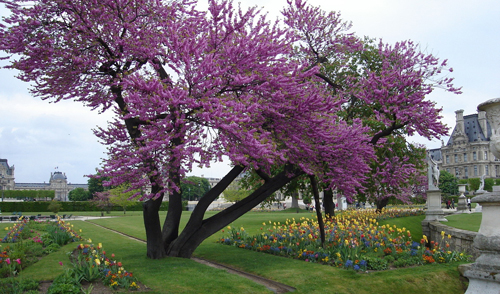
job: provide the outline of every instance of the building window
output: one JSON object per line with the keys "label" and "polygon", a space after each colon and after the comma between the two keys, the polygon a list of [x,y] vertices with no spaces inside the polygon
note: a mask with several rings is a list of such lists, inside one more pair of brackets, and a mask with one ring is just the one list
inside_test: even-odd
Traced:
{"label": "building window", "polygon": [[477,165],[474,165],[474,176],[477,176],[478,174],[478,170]]}
{"label": "building window", "polygon": [[474,150],[473,155],[473,161],[477,161],[477,154]]}
{"label": "building window", "polygon": [[485,174],[488,175],[489,175],[489,167],[487,164],[485,167]]}
{"label": "building window", "polygon": [[459,175],[459,169],[457,168],[455,168],[455,176],[458,177]]}
{"label": "building window", "polygon": [[456,154],[455,153],[454,158],[455,163],[458,163],[458,154]]}
{"label": "building window", "polygon": [[468,167],[464,167],[465,178],[468,178]]}
{"label": "building window", "polygon": [[467,153],[464,153],[463,156],[463,161],[466,162],[467,162]]}
{"label": "building window", "polygon": [[488,160],[488,152],[486,151],[484,151],[484,160]]}
{"label": "building window", "polygon": [[449,164],[449,155],[446,155],[446,163]]}
{"label": "building window", "polygon": [[450,169],[448,168],[445,170],[449,173],[450,173]]}

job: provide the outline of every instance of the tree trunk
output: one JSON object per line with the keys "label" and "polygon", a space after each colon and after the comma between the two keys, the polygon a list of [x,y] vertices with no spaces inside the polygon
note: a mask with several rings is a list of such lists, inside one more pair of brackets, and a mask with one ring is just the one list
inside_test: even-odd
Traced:
{"label": "tree trunk", "polygon": [[160,206],[162,202],[163,195],[157,199],[149,199],[143,203],[143,218],[145,227],[147,244],[147,257],[154,259],[159,259],[165,257],[165,251],[163,245],[159,214],[158,213]]}
{"label": "tree trunk", "polygon": [[319,231],[320,229],[321,246],[324,247],[326,238],[325,235],[324,223],[321,211],[321,207],[319,197],[318,185],[315,176],[310,176],[310,179],[313,192],[316,209],[317,219],[318,221]]}
{"label": "tree trunk", "polygon": [[325,209],[325,214],[326,218],[330,218],[335,216],[335,205],[333,201],[333,191],[331,190],[324,190],[323,204]]}
{"label": "tree trunk", "polygon": [[291,206],[292,208],[296,208],[299,209],[298,198],[298,192],[293,192],[292,197],[291,195],[292,201]]}
{"label": "tree trunk", "polygon": [[[170,256],[190,258],[195,249],[207,238],[226,226],[259,204],[294,178],[299,175],[299,171],[295,170],[285,169],[285,170],[265,183],[250,195],[226,209],[207,219],[200,221],[200,217],[205,212],[208,205],[198,211],[195,216],[198,220],[192,222],[186,226],[184,230],[181,234],[182,238],[172,243],[167,254]],[[295,177],[289,177],[293,173]]]}
{"label": "tree trunk", "polygon": [[378,200],[374,203],[376,203],[376,208],[377,206],[376,211],[377,213],[381,213],[383,208],[386,206],[387,206],[388,202],[389,202],[389,198],[387,197],[388,198],[384,198],[380,200]]}
{"label": "tree trunk", "polygon": [[242,166],[235,166],[221,181],[208,192],[204,195],[198,203],[193,211],[189,220],[186,226],[179,236],[175,241],[171,243],[167,251],[169,256],[178,256],[180,251],[186,246],[186,242],[190,239],[193,233],[194,233],[201,227],[205,213],[209,206],[232,182],[245,168]]}

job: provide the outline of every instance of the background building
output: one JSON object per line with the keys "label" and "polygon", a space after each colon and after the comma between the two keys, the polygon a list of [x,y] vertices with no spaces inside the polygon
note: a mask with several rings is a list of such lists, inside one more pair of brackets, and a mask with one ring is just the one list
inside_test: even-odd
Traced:
{"label": "background building", "polygon": [[14,166],[10,167],[8,163],[7,159],[0,159],[0,188],[3,190],[55,190],[55,199],[61,201],[68,201],[68,195],[71,190],[78,188],[82,188],[88,191],[88,184],[74,184],[68,183],[65,173],[58,171],[51,173],[48,183],[15,183]]}
{"label": "background building", "polygon": [[456,176],[459,179],[478,178],[484,175],[488,178],[495,178],[500,177],[500,161],[494,156],[490,150],[490,146],[491,128],[486,119],[486,113],[481,111],[476,114],[463,116],[464,110],[456,110],[456,124],[450,137],[447,143],[442,142],[442,148],[428,150],[430,154],[438,163],[440,171],[445,170]]}

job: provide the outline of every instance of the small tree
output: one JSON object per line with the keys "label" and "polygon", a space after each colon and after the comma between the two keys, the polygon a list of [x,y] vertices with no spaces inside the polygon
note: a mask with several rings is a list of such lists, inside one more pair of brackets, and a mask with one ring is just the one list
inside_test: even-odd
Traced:
{"label": "small tree", "polygon": [[62,204],[61,204],[57,201],[53,201],[55,200],[51,201],[49,205],[48,206],[48,210],[56,214],[62,209]]}
{"label": "small tree", "polygon": [[105,215],[104,214],[104,210],[106,210],[106,213],[110,213],[111,206],[110,199],[111,194],[108,190],[103,192],[97,192],[94,197],[91,201],[93,201],[95,206],[101,209],[101,216]]}
{"label": "small tree", "polygon": [[494,179],[490,178],[486,178],[484,181],[484,190],[491,192],[493,191],[494,181],[495,183]]}
{"label": "small tree", "polygon": [[481,180],[478,178],[469,178],[468,181],[469,187],[469,191],[474,192],[479,189],[480,184]]}
{"label": "small tree", "polygon": [[137,201],[129,200],[137,191],[135,190],[126,191],[129,189],[127,187],[122,185],[122,186],[109,190],[110,195],[109,198],[109,202],[118,206],[122,206],[124,214],[126,214],[126,207],[134,205]]}

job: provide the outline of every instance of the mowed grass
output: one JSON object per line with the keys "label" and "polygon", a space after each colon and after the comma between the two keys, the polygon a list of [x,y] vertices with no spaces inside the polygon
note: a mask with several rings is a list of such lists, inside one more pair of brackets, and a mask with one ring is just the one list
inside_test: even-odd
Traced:
{"label": "mowed grass", "polygon": [[482,213],[476,212],[478,213],[463,213],[446,216],[447,222],[443,222],[445,225],[460,229],[477,232],[479,231],[480,226],[482,219]]}
{"label": "mowed grass", "polygon": [[[219,232],[204,241],[193,255],[287,284],[297,289],[297,293],[464,293],[464,287],[460,279],[456,264],[445,265],[438,264],[402,269],[365,273],[357,273],[322,265],[275,256],[216,243],[223,233]],[[69,221],[77,231],[82,230],[82,235],[86,238],[91,238],[94,244],[101,242],[108,255],[115,253],[117,261],[123,262],[124,267],[150,288],[153,293],[273,293],[267,288],[250,280],[185,259],[177,258],[167,258],[160,260],[147,259],[145,244],[94,225],[93,223],[117,230],[141,239],[145,239],[145,235],[142,215],[128,213],[123,217],[105,218],[88,221]],[[302,217],[314,218],[314,214],[310,212],[292,213],[288,210],[277,212],[250,212],[230,225],[238,228],[243,226],[249,234],[261,233],[262,222],[283,223],[288,219],[294,218],[298,221]],[[51,254],[22,272],[21,276],[35,277],[40,280],[51,280],[64,270],[69,260],[65,253],[76,247],[76,243],[65,246],[60,252]],[[422,217],[408,217],[410,218],[388,220],[383,223],[408,228],[415,237]],[[187,222],[190,212],[185,212],[182,218],[182,227]],[[161,212],[161,220],[165,218],[165,213]],[[216,213],[208,212],[207,217]],[[61,268],[59,261],[65,263]]]}

